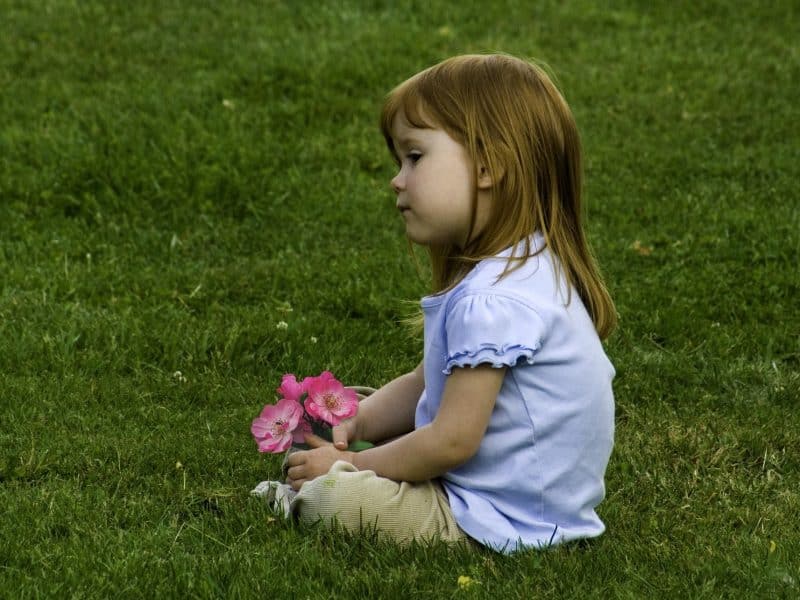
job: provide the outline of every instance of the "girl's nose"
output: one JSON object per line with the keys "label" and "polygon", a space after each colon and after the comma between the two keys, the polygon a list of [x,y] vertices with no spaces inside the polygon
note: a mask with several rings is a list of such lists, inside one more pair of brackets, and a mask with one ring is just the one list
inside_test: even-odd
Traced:
{"label": "girl's nose", "polygon": [[401,178],[401,173],[403,172],[398,172],[396,176],[390,180],[390,185],[395,193],[399,193],[403,188],[403,181]]}

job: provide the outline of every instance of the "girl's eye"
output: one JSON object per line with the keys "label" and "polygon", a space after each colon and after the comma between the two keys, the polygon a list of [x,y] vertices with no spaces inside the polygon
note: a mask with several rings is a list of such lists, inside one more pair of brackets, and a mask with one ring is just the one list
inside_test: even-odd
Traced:
{"label": "girl's eye", "polygon": [[423,155],[419,152],[409,152],[406,156],[409,161],[413,164],[415,164],[419,161],[422,156]]}

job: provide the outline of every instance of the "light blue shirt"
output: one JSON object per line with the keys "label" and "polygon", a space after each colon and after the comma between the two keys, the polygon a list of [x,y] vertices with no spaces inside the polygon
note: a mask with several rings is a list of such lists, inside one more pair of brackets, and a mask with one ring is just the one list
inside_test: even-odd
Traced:
{"label": "light blue shirt", "polygon": [[[569,304],[562,276],[557,284],[553,269],[554,257],[547,249],[498,282],[512,247],[495,257],[481,262],[454,288],[445,294],[423,297],[425,389],[416,408],[415,427],[421,427],[431,422],[438,411],[447,376],[455,368],[485,364],[508,368],[487,429],[476,456],[441,477],[457,523],[472,538],[495,549],[510,552],[525,546],[542,548],[569,540],[599,536],[606,528],[594,510],[604,497],[604,474],[613,445],[614,409],[612,382],[615,372],[607,357],[592,322],[577,292],[573,289]],[[543,238],[538,234],[531,239],[535,248],[543,247]]]}

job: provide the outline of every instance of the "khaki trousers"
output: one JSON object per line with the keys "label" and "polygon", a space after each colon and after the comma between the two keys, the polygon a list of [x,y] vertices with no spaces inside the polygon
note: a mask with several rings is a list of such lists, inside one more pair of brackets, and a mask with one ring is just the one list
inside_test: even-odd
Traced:
{"label": "khaki trousers", "polygon": [[419,483],[399,482],[378,476],[372,471],[359,471],[352,465],[343,461],[337,461],[326,474],[304,484],[291,503],[291,511],[301,522],[308,523],[322,522],[329,526],[337,523],[349,532],[375,531],[380,538],[392,540],[400,544],[407,544],[413,540],[421,541],[438,540],[448,543],[465,543],[471,546],[471,540],[458,526],[453,516],[446,494],[438,482],[428,481]]}

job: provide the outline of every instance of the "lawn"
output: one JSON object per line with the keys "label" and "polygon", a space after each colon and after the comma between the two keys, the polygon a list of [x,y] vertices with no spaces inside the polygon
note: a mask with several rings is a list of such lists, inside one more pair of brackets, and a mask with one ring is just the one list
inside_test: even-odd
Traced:
{"label": "lawn", "polygon": [[[256,2],[0,0],[0,504],[0,597],[461,598],[779,598],[800,596],[800,196],[798,192],[800,65],[797,2],[585,2]],[[606,346],[616,368],[617,432],[601,514],[609,531],[592,542],[507,556],[424,545],[403,549],[370,538],[334,534],[277,520],[249,491],[259,480],[278,477],[279,458],[257,454],[248,426],[287,371],[309,376],[328,368],[348,383],[377,386],[418,363],[421,345],[401,322],[428,285],[411,258],[388,182],[394,170],[376,125],[383,95],[397,82],[449,55],[497,50],[545,61],[552,68],[580,124],[585,152],[589,234],[620,312],[620,326]]]}

